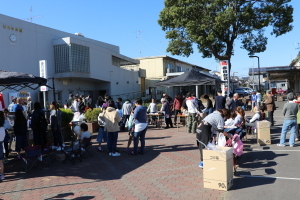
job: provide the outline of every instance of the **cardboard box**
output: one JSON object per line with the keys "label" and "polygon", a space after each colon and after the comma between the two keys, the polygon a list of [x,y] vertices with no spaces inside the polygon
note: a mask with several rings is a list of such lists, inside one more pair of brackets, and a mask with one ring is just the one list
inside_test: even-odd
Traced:
{"label": "cardboard box", "polygon": [[203,149],[203,160],[208,161],[226,161],[232,158],[233,156],[233,148],[229,147],[220,147],[216,146],[217,151],[211,150]]}
{"label": "cardboard box", "polygon": [[216,189],[219,190],[228,191],[233,185],[233,180],[232,178],[227,181],[220,181],[216,180],[204,179],[204,188]]}
{"label": "cardboard box", "polygon": [[223,190],[227,191],[232,185],[233,173],[233,148],[229,147],[216,147],[216,150],[210,150],[204,149],[203,152],[203,159],[204,165],[203,172],[204,188]]}
{"label": "cardboard box", "polygon": [[258,122],[257,123],[257,143],[261,145],[266,145],[271,144],[270,127],[270,122],[268,121],[260,121]]}
{"label": "cardboard box", "polygon": [[207,179],[216,180],[226,181],[233,178],[233,159],[232,157],[226,161],[216,161],[212,160],[212,161],[205,160],[204,162],[203,175],[203,179]]}
{"label": "cardboard box", "polygon": [[277,101],[282,102],[283,100],[283,96],[277,96]]}

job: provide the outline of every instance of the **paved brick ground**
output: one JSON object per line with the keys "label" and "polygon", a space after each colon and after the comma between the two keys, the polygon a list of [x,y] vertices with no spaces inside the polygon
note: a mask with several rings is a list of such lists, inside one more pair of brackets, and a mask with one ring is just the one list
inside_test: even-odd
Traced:
{"label": "paved brick ground", "polygon": [[202,171],[198,166],[199,158],[199,153],[195,144],[195,135],[186,133],[186,129],[184,127],[165,130],[151,127],[147,130],[146,150],[144,155],[132,156],[123,151],[126,147],[128,136],[125,132],[119,133],[118,148],[122,155],[119,157],[110,157],[105,153],[96,151],[96,146],[94,146],[94,157],[85,159],[81,163],[77,161],[74,166],[69,163],[63,164],[57,160],[51,167],[42,169],[34,169],[27,174],[22,172],[22,161],[12,161],[6,165],[6,180],[0,184],[0,198],[7,200],[32,199],[30,200],[41,199],[165,199],[223,199],[227,192],[203,188]]}

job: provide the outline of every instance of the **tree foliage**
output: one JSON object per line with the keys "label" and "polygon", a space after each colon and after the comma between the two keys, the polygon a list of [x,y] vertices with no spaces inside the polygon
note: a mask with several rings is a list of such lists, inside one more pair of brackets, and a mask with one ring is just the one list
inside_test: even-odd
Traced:
{"label": "tree foliage", "polygon": [[234,50],[234,43],[238,38],[242,44],[241,48],[247,50],[250,55],[266,51],[267,38],[264,34],[267,27],[271,27],[271,34],[277,37],[291,31],[293,27],[291,24],[293,21],[293,10],[292,6],[288,4],[291,0],[165,0],[165,7],[160,14],[159,24],[166,33],[166,38],[170,39],[167,51],[174,55],[190,56],[193,52],[193,44],[196,44],[199,51],[204,58],[214,57],[220,60],[229,60],[233,54]]}

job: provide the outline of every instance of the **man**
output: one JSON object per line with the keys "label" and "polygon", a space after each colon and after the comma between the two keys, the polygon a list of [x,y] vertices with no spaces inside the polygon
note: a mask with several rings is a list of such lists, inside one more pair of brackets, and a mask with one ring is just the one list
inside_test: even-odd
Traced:
{"label": "man", "polygon": [[88,95],[85,100],[86,107],[88,107],[92,108],[92,100],[91,95]]}
{"label": "man", "polygon": [[[134,134],[134,150],[132,153],[132,155],[137,155],[138,153],[143,154],[144,154],[145,142],[145,136],[147,128],[147,107],[143,106],[142,105],[142,99],[140,98],[136,98],[135,101],[135,105],[136,107],[134,111],[134,115],[133,115],[135,122],[134,120],[135,125]],[[141,143],[141,147],[139,153],[138,151],[138,147],[139,139]]]}
{"label": "man", "polygon": [[16,103],[16,98],[13,98],[11,104],[9,104],[8,108],[9,112],[13,112],[13,108]]}
{"label": "man", "polygon": [[277,146],[285,146],[286,133],[287,133],[290,128],[290,134],[289,143],[290,147],[294,147],[295,140],[296,134],[297,118],[298,108],[298,104],[293,101],[294,99],[294,94],[292,93],[288,93],[287,96],[288,102],[284,105],[283,110],[284,120],[282,128],[280,142]]}
{"label": "man", "polygon": [[31,115],[31,113],[33,109],[32,110],[33,106],[33,102],[32,102],[30,97],[27,98],[27,103],[26,110],[28,114],[30,113]]}
{"label": "man", "polygon": [[271,124],[271,126],[274,126],[274,120],[273,116],[274,114],[274,110],[276,109],[273,96],[272,95],[271,91],[268,91],[267,94],[267,98],[265,102],[268,114],[268,120]]}
{"label": "man", "polygon": [[164,113],[165,121],[166,125],[165,129],[167,129],[171,127],[172,128],[173,128],[173,124],[171,120],[171,111],[169,102],[164,98],[162,98],[161,101],[162,104],[161,111],[158,112],[160,113]]}
{"label": "man", "polygon": [[215,96],[215,99],[214,110],[225,109],[226,99],[223,95],[222,97],[222,91],[220,90],[217,91],[217,96]]}
{"label": "man", "polygon": [[261,104],[262,99],[262,95],[261,95],[260,91],[257,91],[256,95],[257,97],[256,101],[258,106],[262,105]]}
{"label": "man", "polygon": [[189,95],[186,100],[186,104],[188,112],[188,133],[196,133],[197,124],[197,120],[196,116],[198,111],[197,108],[198,105],[196,103],[193,97],[189,94]]}
{"label": "man", "polygon": [[14,104],[12,108],[12,112],[16,112],[16,110],[19,110],[24,111],[23,105],[23,101],[22,98],[17,98],[16,103],[17,104]]}
{"label": "man", "polygon": [[254,108],[257,104],[257,97],[256,92],[252,92],[251,98],[252,106],[252,111]]}
{"label": "man", "polygon": [[115,108],[119,110],[123,109],[122,108],[122,98],[117,98],[117,100],[115,102]]}
{"label": "man", "polygon": [[83,94],[81,94],[80,97],[82,100],[84,106],[88,106],[86,104],[86,102],[85,98]]}
{"label": "man", "polygon": [[238,93],[236,93],[232,96],[234,97],[229,100],[228,101],[225,106],[227,107],[225,108],[231,110],[229,111],[234,111],[236,107],[244,105],[239,101],[239,97]]}
{"label": "man", "polygon": [[67,101],[67,107],[70,108],[73,102],[73,95],[71,92],[69,95],[69,99]]}

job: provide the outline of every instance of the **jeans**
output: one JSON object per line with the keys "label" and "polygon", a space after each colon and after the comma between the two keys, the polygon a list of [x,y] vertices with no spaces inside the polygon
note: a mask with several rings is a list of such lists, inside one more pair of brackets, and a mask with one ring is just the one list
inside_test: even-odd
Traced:
{"label": "jeans", "polygon": [[114,153],[116,152],[116,148],[118,136],[118,132],[108,132],[107,136],[108,136],[107,146],[110,153]]}
{"label": "jeans", "polygon": [[294,145],[296,133],[297,120],[295,119],[285,119],[283,124],[282,129],[280,140],[280,144],[283,145],[285,145],[286,136],[286,132],[287,133],[289,129],[290,131],[289,145],[292,146]]}
{"label": "jeans", "polygon": [[98,133],[97,140],[98,143],[107,142],[107,133],[108,132],[104,131],[104,127],[101,127],[100,125]]}
{"label": "jeans", "polygon": [[191,133],[196,133],[197,123],[196,113],[188,113],[188,132]]}
{"label": "jeans", "polygon": [[141,145],[140,152],[143,153],[144,153],[145,143],[145,136],[147,129],[146,127],[145,129],[139,132],[134,132],[133,137],[134,135],[134,154],[137,154],[138,152],[138,145],[140,139]]}

